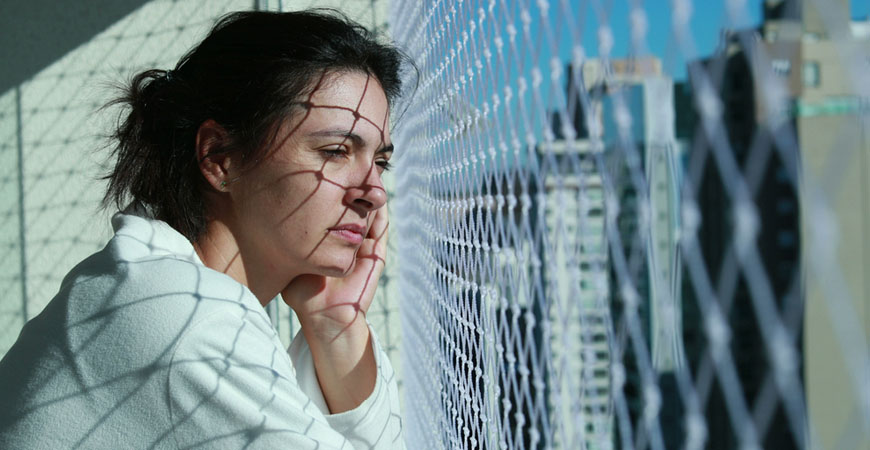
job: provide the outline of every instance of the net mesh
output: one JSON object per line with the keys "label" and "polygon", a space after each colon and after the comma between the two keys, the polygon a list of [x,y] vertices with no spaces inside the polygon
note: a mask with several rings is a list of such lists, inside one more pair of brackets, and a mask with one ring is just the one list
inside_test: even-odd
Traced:
{"label": "net mesh", "polygon": [[404,351],[406,436],[410,448],[864,448],[868,445],[867,286],[864,280],[868,219],[866,111],[868,20],[852,18],[849,1],[735,1],[700,3],[687,1],[465,1],[394,1],[389,29],[419,66],[405,75],[416,88],[393,135],[400,151],[393,208],[398,239]]}

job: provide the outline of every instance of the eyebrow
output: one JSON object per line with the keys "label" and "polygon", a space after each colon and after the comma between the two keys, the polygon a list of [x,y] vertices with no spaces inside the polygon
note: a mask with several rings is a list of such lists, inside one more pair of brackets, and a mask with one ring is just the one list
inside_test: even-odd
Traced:
{"label": "eyebrow", "polygon": [[[328,129],[313,132],[309,134],[309,136],[316,137],[341,137],[352,141],[354,145],[361,147],[366,147],[366,140],[360,135],[347,130],[339,129]],[[379,149],[375,152],[376,154],[385,153],[392,153],[394,150],[394,144],[389,144]]]}

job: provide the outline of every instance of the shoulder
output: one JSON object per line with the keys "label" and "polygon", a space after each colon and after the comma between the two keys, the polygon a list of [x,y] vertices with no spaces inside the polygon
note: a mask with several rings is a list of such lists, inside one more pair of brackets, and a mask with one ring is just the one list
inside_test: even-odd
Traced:
{"label": "shoulder", "polygon": [[[267,315],[249,290],[226,275],[172,254],[128,255],[120,257],[116,241],[78,265],[65,280],[61,290],[40,315],[29,322],[0,365],[0,395],[13,414],[0,413],[0,429],[9,428],[9,432],[0,431],[0,440],[33,437],[26,430],[63,423],[70,439],[91,442],[110,442],[122,425],[127,432],[155,436],[172,427],[167,412],[167,388],[174,356],[217,360],[217,354],[235,358],[241,356],[226,352],[225,348],[256,349],[255,361],[265,361],[266,355],[279,354],[282,348]],[[271,377],[271,366],[268,371],[253,370],[262,377]],[[96,411],[112,411],[107,419]],[[52,404],[52,408],[34,408],[39,404]],[[144,416],[150,417],[148,421],[137,420]],[[289,372],[276,366],[276,371]]]}
{"label": "shoulder", "polygon": [[230,277],[197,263],[170,255],[162,255],[133,259],[119,259],[97,254],[80,264],[67,278],[57,298],[69,303],[67,313],[72,317],[84,319],[93,315],[132,316],[160,317],[170,322],[181,320],[188,323],[196,317],[217,310],[238,310],[242,315],[252,310],[262,312],[262,306],[247,288]]}
{"label": "shoulder", "polygon": [[[45,329],[64,330],[64,346],[75,348],[83,347],[105,351],[110,354],[92,355],[95,359],[134,364],[146,361],[164,360],[185,335],[195,330],[194,326],[201,322],[216,321],[223,317],[249,322],[248,327],[257,331],[262,338],[271,340],[275,332],[267,315],[257,299],[245,286],[228,276],[204,266],[196,256],[190,243],[163,223],[129,216],[116,230],[115,236],[104,249],[82,262],[66,277],[60,291],[31,327]],[[216,332],[222,332],[219,328],[206,326]]]}
{"label": "shoulder", "polygon": [[124,329],[134,334],[148,335],[153,331],[174,331],[176,337],[180,330],[218,311],[228,314],[268,321],[262,306],[246,287],[225,274],[213,270],[202,264],[187,239],[163,222],[133,215],[119,214],[112,219],[116,234],[103,250],[82,262],[65,279],[57,299],[64,307],[66,315],[72,320],[92,322],[96,319],[109,317],[116,322],[127,322]]}

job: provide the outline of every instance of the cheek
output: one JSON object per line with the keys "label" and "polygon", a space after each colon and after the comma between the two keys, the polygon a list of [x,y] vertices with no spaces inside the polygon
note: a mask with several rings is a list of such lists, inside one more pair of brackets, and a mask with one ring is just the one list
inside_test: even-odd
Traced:
{"label": "cheek", "polygon": [[290,183],[285,185],[283,190],[276,195],[275,210],[280,211],[283,228],[289,227],[288,233],[301,238],[316,235],[320,224],[331,217],[328,205],[331,204],[329,192],[334,187],[324,182],[319,185],[315,183]]}
{"label": "cheek", "polygon": [[317,194],[317,183],[313,176],[309,175],[290,175],[273,183],[269,190],[269,200],[270,206],[286,215],[298,215]]}
{"label": "cheek", "polygon": [[263,185],[261,190],[251,193],[254,197],[252,202],[245,207],[250,217],[261,222],[258,227],[262,232],[274,235],[280,233],[283,241],[291,241],[320,238],[325,230],[339,220],[344,207],[343,203],[346,190],[343,186],[343,172],[337,169],[330,175],[328,170],[319,178],[316,173],[308,173],[275,177],[273,182]]}

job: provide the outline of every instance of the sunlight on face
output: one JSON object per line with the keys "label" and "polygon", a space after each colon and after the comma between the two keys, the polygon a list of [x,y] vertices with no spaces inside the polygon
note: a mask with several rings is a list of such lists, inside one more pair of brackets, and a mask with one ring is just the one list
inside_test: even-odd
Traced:
{"label": "sunlight on face", "polygon": [[276,143],[266,158],[244,175],[245,180],[235,192],[234,205],[240,244],[254,251],[275,274],[308,273],[332,276],[342,275],[352,267],[357,252],[377,210],[385,205],[387,199],[381,178],[392,152],[388,123],[389,111],[387,99],[376,78],[361,72],[343,72],[325,76],[305,103],[305,110],[281,126]]}

